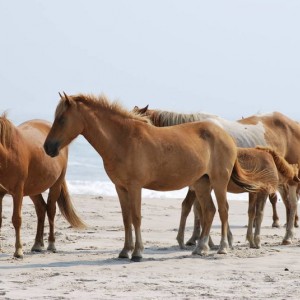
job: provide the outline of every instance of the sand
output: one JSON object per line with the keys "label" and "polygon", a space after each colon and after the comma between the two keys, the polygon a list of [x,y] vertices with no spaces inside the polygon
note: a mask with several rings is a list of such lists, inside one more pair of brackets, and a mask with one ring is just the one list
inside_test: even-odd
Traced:
{"label": "sand", "polygon": [[[30,253],[35,234],[36,220],[34,208],[29,198],[24,198],[23,213],[22,238],[24,245],[24,259],[13,259],[15,235],[11,222],[12,200],[9,196],[4,199],[3,213],[4,217],[1,235],[0,268],[0,299],[174,299],[300,299],[300,250],[299,229],[296,229],[296,238],[291,246],[282,246],[281,243],[285,228],[271,228],[271,205],[267,203],[262,229],[262,249],[250,249],[245,241],[247,217],[247,201],[230,201],[230,221],[234,238],[234,248],[226,255],[218,255],[214,249],[205,257],[191,255],[192,247],[182,250],[177,245],[176,237],[180,214],[181,199],[143,199],[142,214],[142,232],[145,248],[143,261],[139,263],[118,259],[118,254],[124,244],[124,234],[120,207],[117,197],[73,196],[73,201],[83,219],[90,225],[86,230],[76,230],[70,227],[63,217],[58,213],[56,221],[56,241],[57,253],[52,253],[45,250],[41,253]],[[212,232],[213,242],[218,243],[220,238],[220,224],[218,215],[216,215]],[[186,235],[186,240],[191,236],[193,219],[191,214],[188,220]],[[278,207],[281,224],[285,222],[285,211],[282,203],[278,203]],[[49,232],[47,226],[44,232]]]}

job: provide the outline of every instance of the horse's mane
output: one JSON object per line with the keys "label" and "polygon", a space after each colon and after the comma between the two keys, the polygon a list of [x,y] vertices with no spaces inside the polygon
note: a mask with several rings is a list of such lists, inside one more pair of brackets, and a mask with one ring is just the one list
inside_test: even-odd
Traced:
{"label": "horse's mane", "polygon": [[7,146],[11,144],[12,128],[12,123],[7,119],[7,115],[8,114],[4,113],[0,116],[0,143],[6,148]]}
{"label": "horse's mane", "polygon": [[299,167],[298,169],[298,164],[290,164],[280,155],[274,150],[272,148],[268,147],[257,146],[256,149],[258,149],[267,152],[272,155],[273,158],[277,168],[279,172],[283,174],[286,177],[290,179],[293,179],[294,177],[298,177]]}
{"label": "horse's mane", "polygon": [[[80,94],[76,95],[66,97],[71,101],[78,103],[86,104],[96,110],[98,109],[110,111],[112,113],[117,114],[126,118],[133,119],[147,123],[151,124],[151,120],[145,116],[143,116],[133,111],[129,111],[122,106],[118,101],[111,102],[105,95],[96,96],[91,94]],[[57,107],[55,115],[57,117],[63,112],[64,112],[67,106],[67,100],[64,96],[61,100]]]}
{"label": "horse's mane", "polygon": [[185,123],[200,121],[203,121],[209,118],[216,118],[217,116],[209,114],[201,113],[186,114],[173,112],[157,110],[153,110],[151,114],[151,118],[154,125],[159,126],[171,126],[180,124]]}

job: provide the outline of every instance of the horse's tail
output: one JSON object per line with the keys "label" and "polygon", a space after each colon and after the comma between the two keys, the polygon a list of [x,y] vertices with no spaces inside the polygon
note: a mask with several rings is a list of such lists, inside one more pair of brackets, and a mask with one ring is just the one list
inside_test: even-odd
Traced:
{"label": "horse's tail", "polygon": [[65,218],[70,224],[72,227],[76,228],[80,228],[82,229],[87,227],[87,226],[81,219],[77,214],[75,209],[72,203],[65,180],[64,180],[62,185],[61,188],[61,192],[59,197],[57,201],[60,211]]}
{"label": "horse's tail", "polygon": [[284,157],[280,155],[273,149],[269,147],[266,147],[258,146],[255,148],[266,152],[270,154],[272,157],[276,166],[277,170],[284,176],[286,180],[290,180],[294,181],[298,183],[300,182],[300,180],[298,177],[299,169],[298,164],[290,164],[286,161]]}
{"label": "horse's tail", "polygon": [[254,167],[252,170],[247,170],[241,166],[240,162],[237,159],[234,165],[233,172],[232,170],[231,180],[237,185],[246,191],[255,193],[260,192],[266,192],[269,194],[276,191],[278,183],[278,176],[268,169],[260,170]]}

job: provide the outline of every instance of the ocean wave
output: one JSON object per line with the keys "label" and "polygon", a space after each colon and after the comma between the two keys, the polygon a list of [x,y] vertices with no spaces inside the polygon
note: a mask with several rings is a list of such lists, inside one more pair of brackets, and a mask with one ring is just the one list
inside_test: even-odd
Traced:
{"label": "ocean wave", "polygon": [[[114,184],[109,181],[90,181],[72,180],[67,181],[69,190],[71,194],[81,194],[79,195],[85,194],[89,195],[110,196],[117,196]],[[184,199],[187,193],[188,187],[183,189],[174,191],[162,192],[145,189],[142,190],[142,197],[149,198],[175,198]],[[238,194],[234,194],[228,193],[228,199],[233,200],[248,201],[248,193]],[[212,194],[214,200],[215,197],[213,193]]]}

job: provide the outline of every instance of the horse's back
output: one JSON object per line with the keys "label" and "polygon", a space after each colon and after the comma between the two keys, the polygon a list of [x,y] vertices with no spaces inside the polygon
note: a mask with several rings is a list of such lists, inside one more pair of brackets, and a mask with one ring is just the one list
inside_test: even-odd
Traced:
{"label": "horse's back", "polygon": [[49,132],[51,127],[51,123],[47,121],[43,120],[35,119],[33,120],[31,120],[24,122],[18,126],[18,128],[22,133],[24,135],[29,135],[34,137],[35,138],[39,138],[39,136],[34,134],[38,134],[39,132],[39,135],[47,136],[48,132]]}
{"label": "horse's back", "polygon": [[[51,128],[52,124],[49,122],[45,120],[38,119],[34,119],[25,122],[19,125],[18,128],[21,133],[31,146],[36,147],[43,147],[44,142]],[[62,151],[66,156],[68,149],[68,147],[65,147]],[[44,153],[47,158],[50,158],[45,154],[47,153]]]}
{"label": "horse's back", "polygon": [[269,145],[275,150],[285,157],[286,160],[290,163],[300,163],[300,153],[298,149],[300,148],[300,124],[279,112],[275,112],[267,114],[259,115],[254,115],[238,121],[242,124],[254,124],[263,123],[265,130],[265,138],[267,142],[267,145]]}

